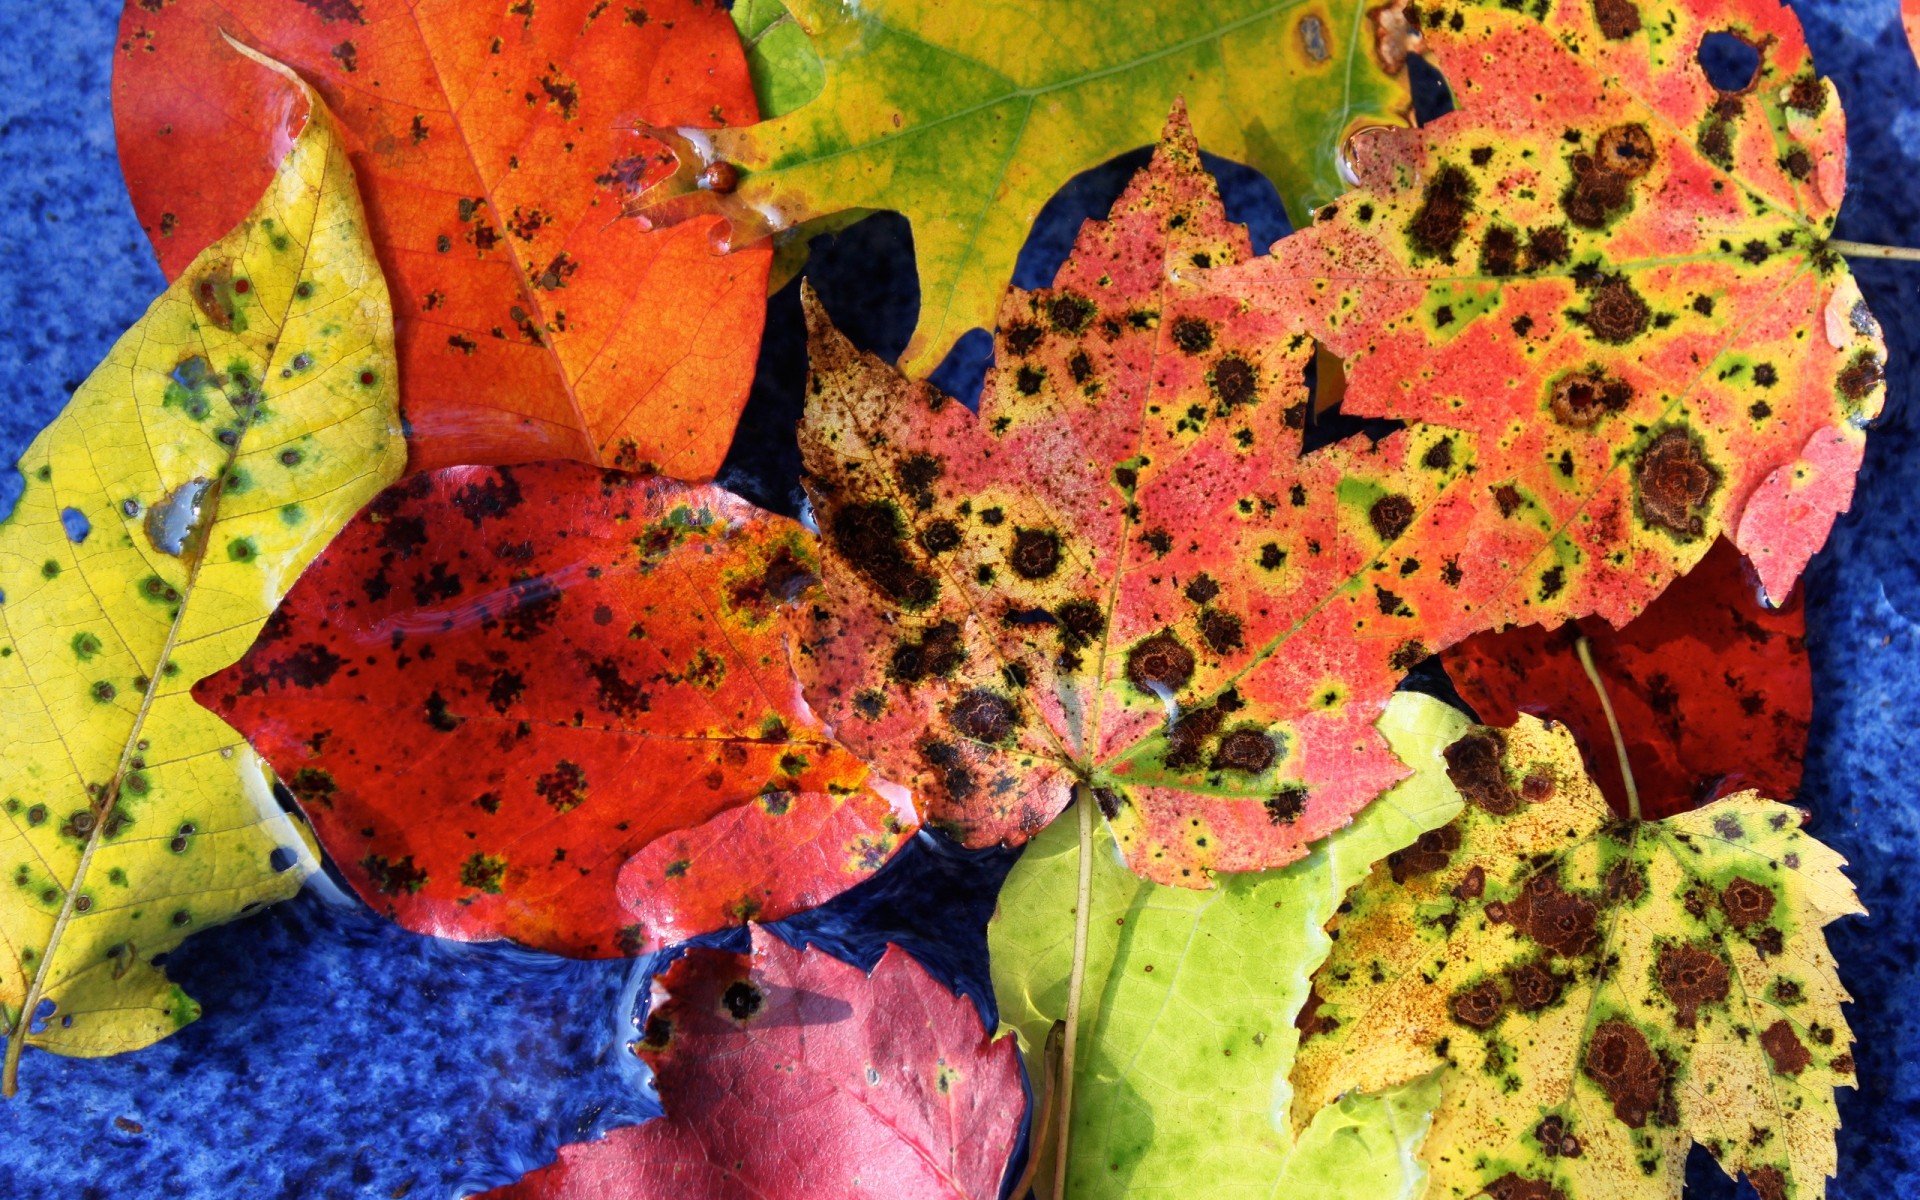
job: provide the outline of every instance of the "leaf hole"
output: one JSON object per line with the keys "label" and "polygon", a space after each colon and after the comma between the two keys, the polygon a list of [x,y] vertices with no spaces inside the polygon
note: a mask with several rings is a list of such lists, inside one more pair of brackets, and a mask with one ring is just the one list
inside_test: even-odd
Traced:
{"label": "leaf hole", "polygon": [[1303,380],[1307,394],[1297,413],[1290,410],[1286,419],[1291,426],[1297,421],[1302,433],[1301,456],[1306,455],[1362,432],[1374,443],[1406,427],[1403,421],[1349,415],[1342,410],[1346,379],[1342,359],[1316,340],[1303,371]]}
{"label": "leaf hole", "polygon": [[50,1020],[57,1008],[56,1002],[48,998],[42,998],[35,1009],[30,1027],[30,1033],[35,1035],[45,1032]]}
{"label": "leaf hole", "polygon": [[283,873],[293,867],[298,861],[298,856],[295,851],[287,847],[277,847],[269,854],[269,864],[274,873]]}
{"label": "leaf hole", "polygon": [[1760,66],[1760,50],[1740,35],[1725,30],[1708,33],[1701,41],[1696,56],[1710,84],[1721,93],[1741,93],[1752,87]]}
{"label": "leaf hole", "polygon": [[81,510],[73,507],[66,507],[61,511],[60,518],[63,529],[69,541],[75,544],[83,543],[91,532],[91,522]]}

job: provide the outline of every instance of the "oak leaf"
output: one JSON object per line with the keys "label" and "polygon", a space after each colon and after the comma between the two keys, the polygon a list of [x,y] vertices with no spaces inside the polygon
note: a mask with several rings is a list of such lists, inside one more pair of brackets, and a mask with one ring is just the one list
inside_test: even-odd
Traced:
{"label": "oak leaf", "polygon": [[[1211,151],[1251,165],[1273,178],[1296,218],[1343,188],[1336,166],[1343,141],[1354,127],[1402,123],[1411,106],[1406,84],[1404,25],[1382,26],[1359,0],[1269,5],[1246,0],[1167,6],[1116,6],[1103,0],[1020,0],[983,6],[912,0],[851,6],[825,0],[793,0],[786,7],[812,40],[824,81],[810,102],[756,126],[726,128],[680,148],[699,160],[685,163],[675,184],[644,200],[640,211],[659,224],[720,211],[732,222],[731,245],[746,246],[773,231],[802,237],[812,222],[876,208],[899,211],[910,219],[920,280],[919,321],[901,359],[903,370],[924,375],[970,327],[988,325],[1022,243],[1045,202],[1074,175],[1154,140],[1159,114],[1183,91]],[[732,193],[695,186],[709,167],[738,177]],[[791,44],[775,43],[769,62],[805,67]],[[773,28],[762,2],[746,20],[752,36]]]}
{"label": "oak leaf", "polygon": [[1862,912],[1838,855],[1801,831],[1805,813],[1746,792],[1658,822],[1617,819],[1585,773],[1571,733],[1523,715],[1512,729],[1477,728],[1445,751],[1451,776],[1468,803],[1426,850],[1378,865],[1333,924],[1334,950],[1317,975],[1293,1076],[1296,1126],[1339,1095],[1397,1084],[1446,1065],[1442,1097],[1423,1151],[1436,1197],[1679,1197],[1690,1143],[1705,1145],[1729,1174],[1744,1173],[1762,1197],[1820,1196],[1835,1165],[1835,1086],[1853,1086],[1852,1038],[1839,1007],[1846,999],[1821,929],[1838,916]]}
{"label": "oak leaf", "polygon": [[637,1052],[653,1069],[666,1117],[614,1131],[599,1141],[561,1147],[559,1161],[485,1195],[490,1200],[835,1200],[880,1196],[895,1200],[995,1200],[1020,1127],[1025,1101],[1013,1039],[989,1040],[970,1002],[945,990],[899,947],[889,947],[870,976],[818,950],[796,950],[756,927],[752,956],[694,947],[660,979],[668,998],[650,1013]]}
{"label": "oak leaf", "polygon": [[285,114],[303,104],[294,86],[230,51],[222,31],[265,49],[300,72],[332,107],[363,184],[376,246],[393,291],[413,469],[564,457],[623,467],[653,466],[691,480],[712,476],[724,456],[755,369],[769,257],[764,247],[724,258],[713,253],[706,223],[653,233],[618,215],[627,198],[670,169],[671,156],[635,128],[641,123],[708,125],[751,123],[758,116],[735,33],[721,7],[694,0],[651,0],[641,7],[586,0],[308,3],[275,0],[178,0],[126,6],[113,84],[121,164],[139,217],[170,277],[245,211],[283,149]]}
{"label": "oak leaf", "polygon": [[1782,609],[1764,604],[1736,550],[1722,538],[1689,574],[1676,582],[1619,631],[1594,617],[1552,630],[1529,626],[1476,635],[1443,654],[1444,665],[1466,703],[1489,725],[1510,725],[1521,711],[1567,723],[1587,755],[1587,769],[1618,814],[1630,811],[1605,712],[1575,652],[1576,639],[1586,637],[1620,725],[1646,816],[1665,817],[1746,789],[1791,798],[1799,788],[1813,701],[1803,604],[1797,591]]}
{"label": "oak leaf", "polygon": [[[627,890],[657,892],[648,909],[673,921],[672,937],[790,912],[870,875],[914,827],[910,806],[893,804],[867,786],[865,766],[834,744],[801,704],[788,662],[788,609],[811,596],[817,568],[810,534],[717,488],[560,463],[417,474],[378,497],[302,579],[244,659],[198,687],[200,700],[238,726],[285,779],[348,880],[368,902],[414,930],[475,941],[506,936],[541,950],[591,957],[639,953],[664,939],[622,907],[618,882],[627,860],[670,833],[684,836],[643,857]],[[731,832],[719,866],[684,843],[712,841],[718,821]]]}
{"label": "oak leaf", "polygon": [[317,102],[249,214],[191,261],[19,459],[26,489],[0,527],[0,809],[0,864],[11,884],[0,895],[0,1019],[9,1030],[3,1089],[11,1095],[24,1046],[92,1057],[145,1047],[197,1017],[199,1010],[154,961],[193,932],[294,894],[317,859],[273,799],[271,774],[233,730],[191,700],[191,684],[237,659],[301,569],[366,500],[403,469],[390,310],[350,168],[326,109]]}

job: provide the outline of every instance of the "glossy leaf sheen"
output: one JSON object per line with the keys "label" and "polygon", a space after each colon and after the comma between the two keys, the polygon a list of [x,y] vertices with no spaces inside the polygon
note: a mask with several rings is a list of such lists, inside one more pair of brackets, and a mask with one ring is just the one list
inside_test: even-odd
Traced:
{"label": "glossy leaf sheen", "polygon": [[1804,813],[1746,792],[1660,822],[1617,821],[1585,773],[1570,733],[1524,716],[1511,730],[1477,729],[1447,750],[1450,772],[1468,803],[1457,820],[1372,872],[1335,924],[1336,947],[1318,974],[1293,1075],[1296,1126],[1338,1095],[1401,1083],[1446,1065],[1442,1100],[1423,1150],[1434,1197],[1679,1198],[1690,1142],[1703,1144],[1729,1173],[1744,1173],[1763,1198],[1820,1197],[1835,1165],[1833,1087],[1854,1085],[1852,1038],[1839,1007],[1846,999],[1821,930],[1840,915],[1862,912],[1838,855],[1800,831]]}
{"label": "glossy leaf sheen", "polygon": [[[740,187],[729,199],[694,191],[652,206],[647,214],[660,222],[721,210],[734,222],[733,243],[855,210],[891,209],[910,218],[921,287],[918,326],[901,359],[904,370],[922,375],[970,328],[990,325],[997,298],[1040,207],[1074,175],[1154,140],[1158,117],[1177,95],[1185,94],[1209,150],[1258,168],[1275,181],[1296,218],[1341,190],[1335,155],[1350,127],[1402,122],[1409,107],[1402,44],[1378,30],[1363,4],[1351,0],[1201,0],[1169,6],[1118,6],[1098,0],[1016,0],[988,5],[906,0],[847,5],[830,0],[793,0],[788,5],[825,68],[818,96],[792,112],[752,127],[714,133],[709,153],[740,168]],[[794,50],[775,41],[773,64],[796,64]]]}
{"label": "glossy leaf sheen", "polygon": [[756,928],[753,957],[695,947],[660,979],[669,998],[652,1010],[638,1051],[653,1069],[666,1117],[614,1131],[599,1141],[562,1147],[559,1161],[486,1196],[490,1200],[833,1200],[883,1196],[891,1200],[994,1200],[1019,1130],[1024,1100],[1013,1038],[989,1041],[970,1002],[947,992],[901,949],[889,946],[870,977],[818,950],[799,951]]}
{"label": "glossy leaf sheen", "polygon": [[836,839],[805,858],[807,895],[831,895],[875,869],[907,830],[884,804],[860,798],[865,767],[830,742],[802,705],[788,665],[786,604],[804,600],[816,572],[810,534],[719,489],[552,462],[517,468],[455,468],[413,477],[382,495],[297,585],[272,624],[239,664],[200,685],[201,700],[237,724],[287,781],[346,877],[367,901],[414,930],[475,941],[507,936],[535,948],[587,957],[637,953],[660,940],[623,910],[615,886],[624,862],[656,839],[691,829],[761,795],[760,842],[731,846],[738,867],[688,869],[681,856],[653,857],[675,919],[708,929],[767,912],[738,906],[759,871],[801,864],[800,848],[818,836]]}
{"label": "glossy leaf sheen", "polygon": [[1799,787],[1813,705],[1803,605],[1796,594],[1783,609],[1763,604],[1736,550],[1722,539],[1688,575],[1678,581],[1621,630],[1592,617],[1550,632],[1536,625],[1477,635],[1445,653],[1446,669],[1466,701],[1487,724],[1511,725],[1520,710],[1568,724],[1582,748],[1589,772],[1618,815],[1629,810],[1604,710],[1573,649],[1577,637],[1586,636],[1620,722],[1645,815],[1658,819],[1745,789],[1791,798]]}
{"label": "glossy leaf sheen", "polygon": [[[1104,825],[1095,832],[1090,938],[1073,1102],[1068,1196],[1176,1195],[1201,1178],[1210,1197],[1418,1198],[1426,1179],[1415,1155],[1438,1091],[1437,1081],[1418,1081],[1385,1096],[1354,1096],[1319,1111],[1296,1145],[1276,1086],[1291,1068],[1297,1034],[1293,1019],[1307,999],[1310,976],[1332,946],[1322,928],[1347,890],[1377,861],[1451,819],[1461,807],[1440,752],[1468,727],[1468,718],[1438,699],[1401,692],[1380,722],[1389,743],[1415,772],[1301,861],[1282,870],[1229,876],[1214,893],[1172,888],[1141,880],[1128,871]],[[1065,1018],[1079,879],[1075,821],[1058,821],[1030,844],[1008,878],[988,937],[1002,1021],[1020,1031],[1030,1067],[1053,1022]]]}
{"label": "glossy leaf sheen", "polygon": [[[1883,403],[1885,343],[1842,259],[1825,246],[1844,192],[1845,123],[1836,91],[1815,72],[1795,16],[1772,0],[1690,0],[1645,13],[1635,0],[1561,0],[1541,16],[1491,1],[1410,11],[1461,107],[1419,131],[1383,131],[1363,143],[1363,189],[1320,211],[1314,224],[1219,284],[1257,306],[1302,313],[1306,328],[1349,361],[1345,412],[1454,426],[1477,436],[1478,475],[1425,518],[1433,530],[1423,562],[1455,561],[1462,576],[1437,588],[1429,571],[1398,591],[1416,614],[1436,604],[1475,612],[1492,623],[1555,622],[1590,611],[1622,625],[1723,533],[1753,562],[1770,597],[1780,602],[1851,496],[1867,424]],[[1717,93],[1695,55],[1703,36],[1726,30],[1759,47],[1759,68],[1746,92]]]}
{"label": "glossy leaf sheen", "polygon": [[1094,788],[1132,867],[1154,881],[1205,887],[1210,874],[1290,863],[1404,773],[1373,726],[1400,673],[1426,652],[1416,641],[1374,635],[1389,602],[1356,580],[1414,528],[1410,518],[1471,461],[1462,439],[1447,430],[1410,429],[1372,445],[1363,436],[1299,457],[1311,340],[1288,329],[1290,318],[1208,292],[1197,264],[1236,261],[1249,253],[1244,228],[1229,224],[1178,108],[1164,142],[1103,222],[1088,222],[1052,290],[1008,293],[978,416],[851,347],[810,300],[812,380],[800,436],[809,493],[821,523],[825,592],[801,667],[811,702],[846,745],[913,789],[926,814],[972,844],[1024,841],[1055,817],[1078,779]]}
{"label": "glossy leaf sheen", "polygon": [[249,214],[187,266],[19,459],[26,489],[0,529],[0,810],[0,865],[9,883],[0,893],[0,1003],[11,1026],[32,988],[30,1045],[90,1057],[146,1046],[197,1016],[199,1009],[152,962],[191,933],[295,893],[316,859],[270,794],[271,776],[234,730],[191,700],[191,684],[237,659],[295,577],[355,511],[403,468],[389,303],[349,167],[326,110],[317,104]]}
{"label": "glossy leaf sheen", "polygon": [[624,201],[672,161],[636,124],[749,124],[758,117],[739,46],[725,12],[694,0],[615,6],[593,0],[378,0],[295,4],[280,0],[173,0],[126,6],[113,87],[120,154],[137,214],[170,276],[244,212],[285,142],[278,131],[301,103],[291,85],[237,56],[220,37],[223,30],[296,68],[335,109],[364,187],[377,248],[394,296],[413,469],[564,457],[631,468],[650,463],[685,479],[707,478],[720,466],[751,379],[764,311],[768,251],[715,256],[706,222],[659,233],[618,218]]}

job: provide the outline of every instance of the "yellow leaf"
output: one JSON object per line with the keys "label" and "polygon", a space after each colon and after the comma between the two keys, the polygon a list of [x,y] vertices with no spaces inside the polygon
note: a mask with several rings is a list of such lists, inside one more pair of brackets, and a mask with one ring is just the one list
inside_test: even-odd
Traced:
{"label": "yellow leaf", "polygon": [[[0,820],[0,1007],[9,1036],[3,1090],[11,1095],[23,1045],[90,1057],[144,1047],[196,1017],[199,1009],[152,961],[193,932],[293,894],[316,861],[302,833],[276,806],[267,769],[237,733],[190,698],[193,683],[239,658],[300,571],[362,505],[403,468],[389,296],[371,249],[351,168],[322,103],[310,96],[311,114],[250,217],[204,252],[120,341],[19,460],[26,490],[0,529]],[[324,675],[339,661],[315,656],[302,669]]]}

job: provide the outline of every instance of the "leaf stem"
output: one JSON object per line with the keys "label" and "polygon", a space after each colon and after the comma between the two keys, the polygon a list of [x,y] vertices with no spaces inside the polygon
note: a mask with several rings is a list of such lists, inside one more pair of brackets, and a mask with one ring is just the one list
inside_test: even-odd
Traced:
{"label": "leaf stem", "polygon": [[1583,635],[1576,640],[1575,650],[1584,670],[1599,698],[1611,732],[1627,796],[1630,818],[1638,822],[1641,818],[1641,805],[1622,732],[1608,693],[1592,658],[1589,639]]}
{"label": "leaf stem", "polygon": [[1076,897],[1074,947],[1069,982],[1064,1034],[1061,1050],[1058,1093],[1054,1108],[1058,1120],[1055,1152],[1053,1200],[1066,1200],[1066,1182],[1069,1159],[1069,1137],[1072,1114],[1072,1095],[1075,1077],[1075,1050],[1087,956],[1091,900],[1091,862],[1094,804],[1090,790],[1084,785],[1077,785],[1074,805],[1078,826],[1079,873]]}
{"label": "leaf stem", "polygon": [[1920,248],[1897,247],[1835,239],[1830,239],[1827,244],[1833,250],[1847,257],[1891,259],[1920,262]]}

